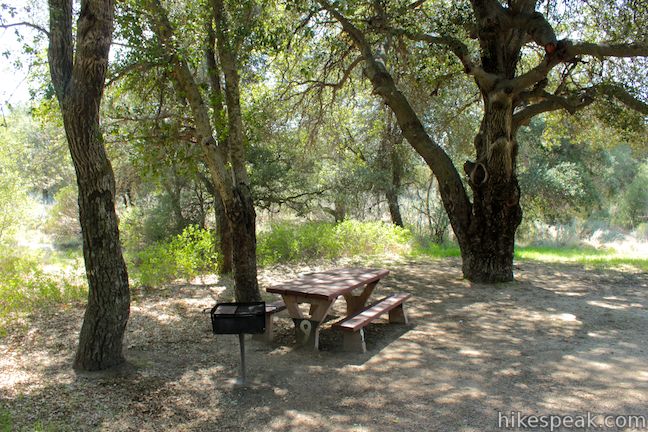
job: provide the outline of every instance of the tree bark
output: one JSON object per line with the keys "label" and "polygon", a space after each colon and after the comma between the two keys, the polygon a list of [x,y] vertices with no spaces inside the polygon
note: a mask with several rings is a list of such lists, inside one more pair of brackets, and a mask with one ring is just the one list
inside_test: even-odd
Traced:
{"label": "tree bark", "polygon": [[228,274],[233,272],[233,241],[232,232],[229,221],[225,213],[225,209],[221,198],[216,191],[213,195],[214,199],[214,206],[218,235],[219,249],[218,270],[219,274]]}
{"label": "tree bark", "polygon": [[387,170],[389,174],[389,182],[387,185],[385,193],[391,218],[393,224],[400,227],[404,227],[403,221],[398,200],[402,185],[403,161],[399,153],[398,147],[402,142],[402,136],[393,123],[393,113],[386,110],[385,116],[386,120],[382,141],[382,147],[383,156],[387,163]]}
{"label": "tree bark", "polygon": [[230,274],[233,270],[233,244],[232,233],[229,220],[226,215],[222,197],[221,196],[211,180],[200,171],[198,175],[208,191],[212,196],[214,201],[214,208],[216,228],[218,235],[216,247],[219,251],[218,266],[218,274]]}
{"label": "tree bark", "polygon": [[238,301],[261,301],[257,278],[256,251],[256,217],[246,165],[246,146],[240,99],[240,79],[238,69],[238,48],[232,31],[223,0],[212,0],[213,13],[216,26],[217,44],[217,49],[225,80],[225,97],[227,108],[228,135],[227,140],[234,181],[234,187],[229,198],[231,202],[224,202],[226,214],[230,222],[230,229],[232,233],[234,277],[236,286],[235,294]]}
{"label": "tree bark", "polygon": [[498,83],[519,80],[515,75],[522,47],[530,35],[543,45],[556,43],[552,28],[546,27],[541,15],[532,14],[536,2],[510,4],[511,20],[517,22],[530,15],[533,19],[525,25],[516,25],[507,22],[505,18],[493,21],[493,17],[500,14],[503,10],[499,3],[492,1],[474,1],[473,8],[478,25],[478,33],[481,49],[481,62],[484,72],[490,76],[497,77],[496,84],[476,78],[476,83],[482,94],[484,109],[480,130],[474,140],[476,159],[475,163],[468,161],[464,167],[473,195],[473,208],[468,234],[469,240],[462,249],[464,277],[472,281],[490,283],[513,281],[513,266],[515,234],[522,219],[522,210],[520,204],[520,191],[516,174],[517,145],[513,120],[515,90],[510,87],[502,86]]}
{"label": "tree bark", "polygon": [[466,170],[473,193],[473,211],[468,232],[470,240],[462,250],[463,263],[462,267],[464,276],[471,281],[493,283],[513,280],[513,264],[515,233],[522,219],[522,211],[519,203],[520,191],[515,171],[516,144],[511,135],[512,109],[510,104],[497,99],[502,95],[487,95],[485,111],[480,131],[475,139],[475,146],[477,150],[477,164],[467,163]]}
{"label": "tree bark", "polygon": [[115,182],[113,170],[106,154],[99,122],[99,108],[102,95],[112,33],[114,4],[112,0],[82,0],[77,26],[76,53],[72,41],[72,0],[50,0],[50,40],[48,54],[51,77],[62,114],[66,135],[76,174],[79,193],[78,202],[86,273],[89,289],[88,299],[73,368],[90,371],[106,369],[124,362],[122,343],[129,312],[130,297],[127,271],[121,249],[115,205]]}
{"label": "tree bark", "polygon": [[236,301],[261,301],[257,278],[256,247],[256,216],[252,196],[248,186],[243,184],[234,190],[235,200],[226,212],[229,219],[233,246],[233,256],[234,277],[236,289],[235,293]]}
{"label": "tree bark", "polygon": [[393,224],[400,227],[404,227],[403,221],[401,215],[397,192],[393,189],[390,188],[386,193],[386,197],[388,205],[391,218]]}

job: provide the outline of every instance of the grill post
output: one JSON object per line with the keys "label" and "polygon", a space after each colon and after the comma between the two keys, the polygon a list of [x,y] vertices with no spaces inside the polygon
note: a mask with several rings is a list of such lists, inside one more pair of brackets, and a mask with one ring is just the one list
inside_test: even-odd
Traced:
{"label": "grill post", "polygon": [[245,348],[245,342],[244,334],[240,333],[239,336],[240,351],[241,361],[241,366],[240,375],[238,379],[236,380],[236,384],[241,385],[245,385],[246,381],[246,377]]}

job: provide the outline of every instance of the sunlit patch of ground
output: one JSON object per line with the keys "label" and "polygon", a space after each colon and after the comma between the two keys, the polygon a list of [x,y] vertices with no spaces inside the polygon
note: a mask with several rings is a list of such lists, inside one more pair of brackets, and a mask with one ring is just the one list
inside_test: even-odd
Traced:
{"label": "sunlit patch of ground", "polygon": [[[523,261],[517,264],[515,283],[492,285],[471,284],[461,278],[459,259],[373,262],[392,269],[391,275],[376,289],[375,296],[404,291],[414,294],[408,305],[410,325],[388,325],[385,319],[367,328],[367,354],[343,353],[340,335],[329,329],[322,330],[320,353],[295,350],[291,320],[278,318],[276,340],[268,345],[253,340],[248,341],[248,387],[240,388],[231,383],[238,373],[239,357],[236,336],[212,336],[208,317],[202,310],[231,294],[231,280],[208,276],[188,283],[139,293],[133,305],[124,348],[130,365],[116,372],[78,376],[70,368],[83,311],[81,307],[46,316],[33,316],[30,331],[0,339],[0,410],[10,411],[14,429],[31,428],[39,422],[56,430],[155,431],[163,430],[194,431],[497,431],[498,412],[520,411],[524,414],[582,414],[587,413],[648,414],[648,354],[644,330],[648,327],[648,273],[585,269],[581,266]],[[279,266],[261,271],[260,282],[263,288],[305,272],[354,263],[347,261],[306,266]]]}

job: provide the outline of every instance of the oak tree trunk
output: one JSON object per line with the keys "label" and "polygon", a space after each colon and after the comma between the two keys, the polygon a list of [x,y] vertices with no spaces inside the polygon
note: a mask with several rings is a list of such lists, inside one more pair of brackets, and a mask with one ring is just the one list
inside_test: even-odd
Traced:
{"label": "oak tree trunk", "polygon": [[207,176],[199,172],[198,176],[209,193],[213,198],[215,219],[217,234],[217,240],[215,246],[218,252],[218,260],[217,265],[219,274],[228,274],[232,272],[233,268],[233,247],[232,232],[230,226],[230,222],[226,215],[225,208],[221,194],[217,189],[212,180]]}
{"label": "oak tree trunk", "polygon": [[399,200],[399,195],[401,191],[403,171],[403,161],[399,151],[399,146],[402,144],[403,136],[394,121],[394,114],[389,109],[385,108],[385,126],[381,140],[382,164],[382,169],[388,172],[388,182],[385,186],[385,194],[391,218],[393,224],[402,227],[404,226],[400,209]]}
{"label": "oak tree trunk", "polygon": [[121,364],[124,360],[122,352],[122,342],[129,314],[129,287],[127,270],[122,255],[114,198],[115,183],[112,169],[103,149],[102,141],[99,132],[83,133],[96,128],[88,127],[87,119],[67,109],[64,115],[67,135],[76,170],[79,195],[79,210],[83,241],[83,248],[86,272],[89,288],[88,301],[80,334],[78,348],[74,362],[74,368],[87,371],[102,370]]}
{"label": "oak tree trunk", "polygon": [[515,233],[522,219],[522,211],[519,203],[520,191],[515,171],[515,160],[517,152],[517,145],[512,134],[512,111],[511,98],[505,94],[485,94],[485,110],[480,130],[475,140],[477,158],[476,163],[467,162],[464,168],[469,179],[469,184],[473,191],[473,211],[468,233],[468,240],[462,248],[463,268],[464,277],[475,282],[504,282],[513,280],[513,264]]}
{"label": "oak tree trunk", "polygon": [[404,225],[400,209],[399,198],[399,194],[401,190],[402,183],[403,163],[402,159],[399,154],[397,146],[402,142],[402,136],[397,136],[391,129],[391,124],[388,138],[386,139],[390,141],[388,148],[388,154],[390,162],[390,168],[391,174],[390,179],[391,181],[387,188],[386,195],[387,200],[392,223],[400,227],[404,227]]}
{"label": "oak tree trunk", "polygon": [[72,0],[49,0],[50,24],[48,56],[51,76],[62,115],[69,148],[75,168],[79,194],[78,201],[85,265],[89,288],[88,299],[74,363],[74,368],[89,371],[105,369],[123,363],[122,341],[129,314],[129,288],[127,271],[121,249],[115,205],[115,182],[113,170],[106,154],[99,123],[99,108],[102,96],[112,32],[114,3],[110,0],[82,0],[77,26],[76,51],[72,39]]}
{"label": "oak tree trunk", "polygon": [[404,226],[400,210],[400,206],[398,200],[398,194],[394,188],[389,188],[386,193],[386,197],[388,205],[391,218],[393,224],[400,227]]}
{"label": "oak tree trunk", "polygon": [[233,244],[232,231],[230,227],[230,223],[225,212],[225,209],[221,197],[216,191],[214,194],[214,209],[216,218],[216,222],[218,234],[218,247],[219,251],[218,266],[218,270],[219,274],[230,274],[233,270]]}
{"label": "oak tree trunk", "polygon": [[233,246],[233,260],[236,300],[242,302],[261,301],[257,278],[256,249],[256,215],[251,194],[247,185],[241,185],[234,190],[235,201],[228,207],[227,215],[229,220]]}

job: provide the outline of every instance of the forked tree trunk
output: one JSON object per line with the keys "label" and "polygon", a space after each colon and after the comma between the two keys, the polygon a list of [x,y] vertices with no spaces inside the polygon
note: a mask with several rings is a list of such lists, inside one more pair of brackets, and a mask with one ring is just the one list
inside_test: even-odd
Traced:
{"label": "forked tree trunk", "polygon": [[[468,162],[464,168],[470,176],[470,184],[474,192],[474,204],[470,202],[456,168],[447,154],[429,135],[406,97],[400,92],[385,65],[374,54],[371,47],[360,30],[331,5],[327,0],[320,0],[320,4],[336,18],[361,51],[366,65],[365,74],[372,84],[374,90],[392,110],[405,138],[423,158],[439,181],[439,189],[442,200],[462,252],[464,277],[475,282],[511,281],[513,277],[512,268],[514,233],[521,220],[517,182],[514,174],[515,146],[511,131],[512,115],[511,97],[503,93],[488,94],[487,90],[481,89],[485,102],[485,113],[480,132],[475,141],[477,156],[476,162]],[[492,58],[487,58],[482,62],[495,73],[505,74],[505,70],[514,72],[518,53],[499,53],[496,43],[485,49]],[[508,61],[504,68],[499,60],[503,57]]]}
{"label": "forked tree trunk", "polygon": [[50,24],[48,56],[51,76],[61,110],[69,148],[75,168],[79,193],[78,201],[86,272],[89,289],[88,299],[74,364],[75,369],[88,370],[101,370],[123,363],[122,341],[129,314],[129,288],[127,270],[122,256],[115,205],[115,183],[113,170],[107,157],[99,124],[99,108],[102,96],[112,32],[114,3],[110,0],[82,0],[77,26],[76,53],[72,39],[72,0],[49,0]]}
{"label": "forked tree trunk", "polygon": [[[174,83],[178,92],[189,102],[205,159],[213,184],[221,198],[232,235],[234,278],[236,283],[235,294],[238,301],[253,301],[261,299],[256,278],[256,254],[255,215],[246,168],[245,139],[240,102],[238,67],[238,52],[240,45],[233,40],[236,32],[230,30],[225,4],[222,0],[211,0],[212,15],[207,24],[208,29],[216,23],[215,32],[209,35],[205,51],[209,59],[210,80],[213,94],[212,107],[216,112],[216,131],[212,124],[209,111],[195,78],[179,47],[166,11],[159,0],[146,0],[144,4],[152,21],[154,31],[167,51],[173,69]],[[218,80],[213,47],[216,42],[219,65],[225,79],[224,98]],[[223,116],[222,100],[226,100],[226,120]]]}

